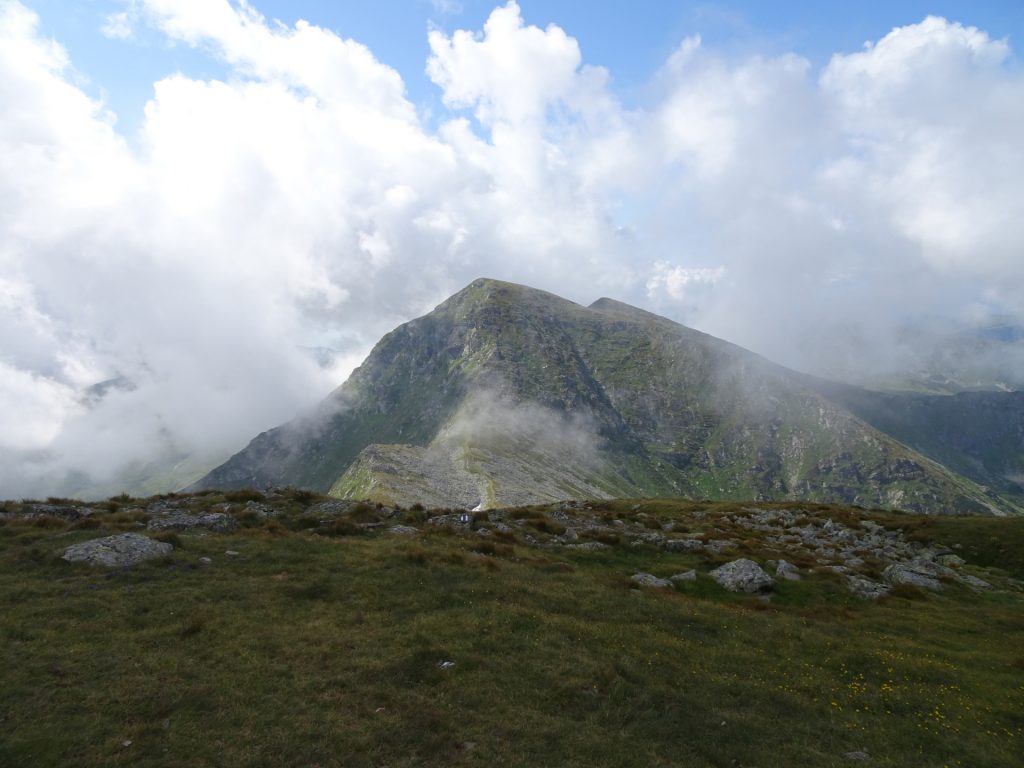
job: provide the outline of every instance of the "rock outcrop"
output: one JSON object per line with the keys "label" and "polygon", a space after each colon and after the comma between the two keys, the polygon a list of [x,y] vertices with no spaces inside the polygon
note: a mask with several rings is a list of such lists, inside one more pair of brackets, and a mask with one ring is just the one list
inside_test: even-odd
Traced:
{"label": "rock outcrop", "polygon": [[759,593],[771,591],[775,582],[757,563],[748,559],[738,559],[725,564],[710,572],[710,576],[720,585],[730,591],[736,592]]}
{"label": "rock outcrop", "polygon": [[74,563],[84,563],[112,568],[130,566],[146,560],[161,557],[171,553],[173,544],[157,541],[141,534],[124,533],[93,540],[70,546],[65,551],[61,559]]}

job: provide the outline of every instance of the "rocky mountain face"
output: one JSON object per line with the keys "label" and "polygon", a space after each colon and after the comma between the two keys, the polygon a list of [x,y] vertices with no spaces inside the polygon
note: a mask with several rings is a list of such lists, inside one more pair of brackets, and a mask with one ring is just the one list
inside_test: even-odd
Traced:
{"label": "rocky mountain face", "polygon": [[423,317],[404,324],[383,338],[360,368],[314,412],[255,438],[249,446],[195,484],[197,488],[296,485],[344,498],[369,498],[387,503],[490,508],[560,499],[666,495],[714,499],[789,499],[849,503],[939,514],[1016,512],[1023,508],[1010,485],[983,486],[989,475],[958,473],[908,446],[896,424],[858,402],[853,388],[841,392],[730,344],[630,306],[603,298],[587,308],[538,290],[491,280],[477,280]]}

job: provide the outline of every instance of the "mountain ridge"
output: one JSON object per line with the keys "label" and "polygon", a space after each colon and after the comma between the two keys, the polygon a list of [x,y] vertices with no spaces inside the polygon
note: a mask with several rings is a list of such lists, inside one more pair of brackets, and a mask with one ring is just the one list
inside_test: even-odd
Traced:
{"label": "mountain ridge", "polygon": [[586,307],[544,291],[484,278],[474,281],[426,314],[386,334],[359,368],[312,413],[257,436],[247,447],[202,479],[195,487],[298,485],[344,497],[363,496],[393,503],[416,502],[405,481],[416,475],[433,504],[446,500],[431,492],[462,472],[461,490],[448,498],[451,506],[488,506],[594,495],[675,495],[706,498],[797,499],[907,508],[915,511],[997,513],[1019,510],[1016,505],[881,432],[815,386],[814,380],[730,343],[613,299],[601,298]]}

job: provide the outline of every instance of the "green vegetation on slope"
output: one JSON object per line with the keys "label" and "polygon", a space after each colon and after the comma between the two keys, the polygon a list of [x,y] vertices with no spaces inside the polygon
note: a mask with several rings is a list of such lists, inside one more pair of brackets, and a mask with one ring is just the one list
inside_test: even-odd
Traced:
{"label": "green vegetation on slope", "polygon": [[[427,497],[423,492],[404,496],[383,470],[405,467],[403,481],[431,476],[431,468],[445,462],[470,475],[457,482],[456,489],[493,487],[496,503],[626,495],[810,500],[899,508],[935,514],[1005,513],[1024,509],[870,426],[816,389],[812,380],[727,343],[643,311],[603,299],[586,308],[544,292],[494,280],[477,280],[430,313],[385,335],[355,374],[312,415],[264,434],[201,481],[197,487],[237,487],[293,484],[339,495],[364,494],[407,504]],[[539,444],[547,434],[569,434],[563,449]],[[409,448],[390,463],[383,457],[397,444]],[[458,494],[447,497],[447,504],[468,503]],[[433,497],[448,490],[430,482]],[[487,494],[474,490],[465,492],[480,500]]]}
{"label": "green vegetation on slope", "polygon": [[[592,551],[533,545],[527,537],[559,529],[554,506],[505,511],[523,526],[489,537],[426,523],[432,512],[353,505],[333,519],[310,493],[286,491],[246,505],[246,494],[168,498],[193,512],[228,510],[242,526],[231,534],[161,534],[177,546],[169,557],[110,572],[58,560],[67,545],[118,531],[134,531],[154,516],[155,503],[123,499],[77,523],[45,516],[23,521],[10,503],[0,525],[0,664],[0,765],[63,766],[450,766],[846,766],[848,752],[866,750],[873,766],[1016,766],[1024,744],[1024,597],[1010,577],[1024,577],[1021,560],[1006,559],[1000,541],[1021,541],[1021,519],[935,519],[835,507],[788,505],[808,520],[873,521],[963,546],[998,589],[978,594],[951,583],[938,595],[904,589],[877,603],[859,601],[844,588],[838,575],[804,566],[804,580],[778,583],[773,600],[724,592],[705,573],[725,556],[669,552],[604,536],[608,548]],[[694,536],[716,527],[738,539],[741,555],[762,559],[773,551],[757,531],[734,525],[744,506],[653,500],[588,504],[587,514],[658,530],[669,524]],[[628,575],[640,570],[665,575],[690,568],[699,570],[699,580],[672,590],[633,590]],[[385,513],[421,533],[397,536],[372,527]]]}

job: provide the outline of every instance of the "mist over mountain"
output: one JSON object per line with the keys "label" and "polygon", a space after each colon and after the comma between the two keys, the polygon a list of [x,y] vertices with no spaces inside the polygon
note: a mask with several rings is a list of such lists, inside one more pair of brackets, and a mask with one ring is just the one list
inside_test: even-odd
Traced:
{"label": "mist over mountain", "polygon": [[[478,279],[427,314],[388,333],[353,375],[312,413],[256,437],[247,448],[204,477],[196,487],[225,488],[294,484],[345,497],[480,508],[565,498],[668,495],[721,499],[797,499],[902,508],[930,513],[1004,513],[1018,509],[1020,489],[1011,478],[1024,467],[1018,441],[1022,400],[1009,402],[1017,417],[1014,434],[1007,434],[1005,463],[992,459],[981,473],[970,469],[977,445],[963,445],[953,471],[882,430],[889,423],[869,392],[833,385],[783,368],[738,347],[620,302],[601,298],[587,308],[545,292],[499,281]],[[889,427],[905,439],[914,437],[911,417]],[[919,442],[934,455],[943,443],[926,435]],[[995,490],[984,488],[976,479],[1000,479]]]}

